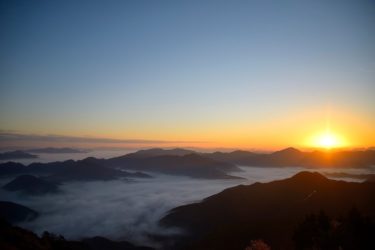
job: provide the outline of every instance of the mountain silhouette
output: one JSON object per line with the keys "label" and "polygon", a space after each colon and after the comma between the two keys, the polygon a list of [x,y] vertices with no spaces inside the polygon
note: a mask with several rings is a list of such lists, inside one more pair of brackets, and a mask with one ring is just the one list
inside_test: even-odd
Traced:
{"label": "mountain silhouette", "polygon": [[109,250],[107,249],[116,250],[151,250],[154,248],[141,246],[136,246],[126,241],[112,241],[106,238],[102,237],[96,236],[97,237],[87,238],[81,241],[84,243],[92,250]]}
{"label": "mountain silhouette", "polygon": [[18,150],[16,151],[12,151],[1,153],[0,154],[0,160],[4,160],[21,159],[30,159],[39,158],[37,157],[39,156],[35,155],[22,151]]}
{"label": "mountain silhouette", "polygon": [[5,221],[0,218],[0,249],[9,250],[14,249],[43,250],[151,250],[154,248],[140,246],[136,246],[126,241],[112,241],[103,237],[94,237],[81,240],[67,240],[62,236],[47,232],[44,232],[41,237],[30,231],[17,226],[12,226],[9,222]]}
{"label": "mountain silhouette", "polygon": [[78,149],[70,148],[60,148],[48,147],[46,148],[40,148],[26,150],[28,151],[26,152],[39,154],[41,153],[48,154],[65,154],[80,153],[84,153],[87,151]]}
{"label": "mountain silhouette", "polygon": [[137,157],[142,158],[152,157],[159,156],[182,156],[190,154],[197,153],[194,151],[180,148],[168,149],[157,148],[154,148],[150,149],[140,150],[133,153],[128,154],[128,157],[137,158]]}
{"label": "mountain silhouette", "polygon": [[246,166],[284,167],[288,166],[311,167],[329,167],[358,168],[369,167],[375,164],[375,150],[367,150],[359,151],[355,150],[343,151],[323,151],[303,152],[292,147],[271,153],[257,153],[245,151],[236,151],[225,153],[219,152],[202,154],[206,157],[216,160]]}
{"label": "mountain silhouette", "polygon": [[[183,149],[164,150],[158,149],[140,151],[122,156],[108,159],[99,159],[91,157],[77,161],[69,160],[61,162],[41,163],[33,163],[26,166],[22,164],[10,162],[0,164],[0,176],[13,176],[19,174],[48,175],[48,179],[54,181],[85,180],[107,180],[124,177],[135,178],[151,177],[138,171],[145,171],[162,173],[166,174],[187,176],[195,178],[220,179],[243,179],[226,173],[230,171],[241,171],[234,164],[217,161]],[[134,170],[138,172],[130,173],[125,170]],[[178,155],[169,155],[174,153]]]}
{"label": "mountain silhouette", "polygon": [[15,178],[15,179],[3,186],[3,190],[4,189],[8,191],[16,191],[29,195],[40,195],[50,193],[57,193],[58,191],[58,186],[57,184],[32,175],[22,175]]}
{"label": "mountain silhouette", "polygon": [[292,235],[295,226],[309,213],[316,213],[323,210],[331,216],[339,216],[354,207],[358,208],[363,213],[375,219],[375,204],[372,197],[375,192],[375,183],[358,183],[330,180],[318,173],[306,172],[300,172],[290,178],[266,183],[257,183],[250,185],[242,185],[227,189],[200,202],[175,208],[161,220],[161,225],[169,227],[176,227],[184,229],[187,233],[184,238],[177,241],[175,249],[244,249],[250,240],[263,239],[274,249],[292,249]]}
{"label": "mountain silhouette", "polygon": [[[195,178],[218,179],[239,179],[230,173],[237,171],[242,171],[235,165],[266,167],[288,167],[295,166],[312,168],[317,167],[365,168],[375,165],[375,150],[355,151],[341,151],[323,152],[319,151],[307,152],[303,152],[293,148],[289,148],[271,153],[263,154],[239,150],[227,153],[223,152],[205,153],[196,153],[192,151],[178,148],[165,150],[157,148],[155,149],[143,150],[117,157],[106,159],[87,158],[83,160],[77,161],[70,160],[62,162],[40,163],[33,163],[26,166],[21,164],[9,162],[0,164],[0,176],[21,174],[46,175],[54,175],[56,179],[95,180],[107,180],[122,177],[148,177],[144,174],[133,174],[117,170],[119,169],[126,170],[145,171],[162,173],[166,174],[187,176]],[[92,171],[89,170],[91,166]]]}
{"label": "mountain silhouette", "polygon": [[76,181],[107,180],[111,180],[119,178],[148,178],[152,176],[139,172],[135,173],[131,173],[107,167],[101,163],[103,162],[95,158],[86,158],[86,159],[73,162],[56,170],[52,175],[50,175],[45,179],[57,182]]}
{"label": "mountain silhouette", "polygon": [[0,218],[2,218],[11,223],[16,223],[28,221],[31,221],[38,217],[39,214],[35,211],[25,206],[12,202],[4,201],[0,201]]}
{"label": "mountain silhouette", "polygon": [[26,166],[20,163],[11,162],[7,162],[5,163],[1,163],[0,166],[0,176],[17,175],[15,174],[27,173],[29,169],[26,169]]}
{"label": "mountain silhouette", "polygon": [[248,161],[254,157],[258,156],[258,154],[246,151],[240,150],[235,150],[237,151],[229,152],[219,152],[219,151],[212,153],[204,153],[200,154],[211,159],[224,162],[236,164],[241,165],[247,165]]}
{"label": "mountain silhouette", "polygon": [[174,175],[182,175],[196,178],[219,179],[236,179],[240,178],[226,174],[226,172],[240,170],[233,164],[213,160],[195,153],[185,155],[166,155],[146,157],[139,157],[138,155],[130,154],[120,157],[110,159],[106,161],[112,166],[125,169],[131,169],[143,171],[148,171]]}
{"label": "mountain silhouette", "polygon": [[11,176],[23,174],[39,175],[43,175],[45,180],[55,182],[78,181],[105,180],[111,180],[121,178],[150,178],[151,176],[147,174],[139,172],[132,173],[125,171],[112,168],[106,166],[108,165],[105,160],[98,159],[90,157],[83,160],[76,161],[70,160],[61,162],[41,163],[33,163],[26,166],[22,164],[10,162],[0,164],[0,176]]}

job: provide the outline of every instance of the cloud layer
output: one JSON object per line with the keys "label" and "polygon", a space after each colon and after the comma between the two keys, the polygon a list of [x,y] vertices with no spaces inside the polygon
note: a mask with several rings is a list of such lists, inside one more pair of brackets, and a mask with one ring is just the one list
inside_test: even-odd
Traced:
{"label": "cloud layer", "polygon": [[[27,206],[41,213],[41,217],[32,222],[20,225],[41,234],[44,230],[63,235],[69,239],[77,239],[99,235],[116,240],[128,240],[135,243],[155,245],[148,237],[149,234],[172,234],[180,232],[159,227],[158,222],[170,209],[181,205],[199,201],[206,197],[217,193],[228,187],[257,182],[266,182],[276,179],[286,178],[302,170],[301,168],[248,168],[242,168],[241,176],[248,180],[203,180],[163,175],[154,175],[156,178],[130,181],[121,180],[94,182],[78,182],[65,184],[61,186],[63,193],[38,197],[24,197],[1,191],[0,195],[3,200],[10,200]],[[8,180],[3,179],[1,184]]]}

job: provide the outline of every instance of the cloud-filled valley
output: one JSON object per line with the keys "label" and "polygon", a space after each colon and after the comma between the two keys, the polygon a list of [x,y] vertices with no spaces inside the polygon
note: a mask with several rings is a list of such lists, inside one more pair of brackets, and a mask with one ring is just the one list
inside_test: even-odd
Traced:
{"label": "cloud-filled valley", "polygon": [[[39,212],[41,216],[34,221],[21,224],[22,226],[38,233],[45,231],[61,234],[68,239],[77,239],[99,235],[116,240],[124,239],[143,244],[147,242],[153,244],[147,236],[151,234],[171,234],[179,232],[159,228],[158,221],[171,209],[177,206],[199,201],[204,198],[221,191],[226,188],[244,183],[248,184],[258,181],[265,181],[287,177],[301,170],[297,168],[243,168],[244,172],[237,173],[248,180],[206,180],[155,174],[149,179],[76,182],[65,183],[60,187],[63,192],[58,194],[48,194],[41,196],[23,196],[1,190],[1,196],[3,200],[8,200],[25,205]],[[9,180],[3,179],[2,184]]]}
{"label": "cloud-filled valley", "polygon": [[[181,149],[167,150],[152,149],[105,160],[92,158],[76,161],[70,161],[42,164],[20,165],[4,164],[2,168],[4,174],[0,181],[2,187],[21,174],[33,174],[42,178],[31,177],[32,181],[40,184],[51,181],[58,185],[58,192],[45,192],[35,195],[24,195],[22,188],[31,188],[22,185],[18,192],[10,192],[0,188],[1,200],[14,202],[25,206],[39,213],[39,217],[34,220],[18,223],[22,227],[30,230],[40,235],[45,231],[61,235],[70,240],[77,240],[96,236],[100,236],[117,241],[124,240],[140,245],[148,245],[157,248],[163,244],[158,239],[184,233],[178,228],[160,226],[159,222],[170,210],[183,205],[199,202],[230,187],[258,182],[268,182],[274,180],[285,179],[307,168],[301,167],[273,167],[269,166],[251,167],[229,162],[238,159],[244,160],[243,154],[253,157],[252,153],[240,151],[226,154],[214,154],[197,155]],[[330,178],[343,179],[354,181],[363,181],[363,176],[375,173],[373,168],[320,168],[315,167],[313,171],[321,171],[327,175],[332,172]],[[285,162],[291,153],[294,158],[302,153],[293,149],[288,149],[268,155],[260,155],[269,159],[276,155],[279,162]],[[172,152],[181,156],[167,156]],[[200,168],[193,168],[194,164],[198,164]],[[144,173],[135,174],[138,169]],[[216,161],[217,158],[227,162]],[[138,176],[146,174],[147,178]],[[9,176],[4,173],[14,173]]]}

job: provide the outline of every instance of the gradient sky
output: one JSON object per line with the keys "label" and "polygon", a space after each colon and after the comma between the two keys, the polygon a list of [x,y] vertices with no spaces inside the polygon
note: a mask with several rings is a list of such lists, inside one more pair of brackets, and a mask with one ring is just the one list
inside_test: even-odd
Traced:
{"label": "gradient sky", "polygon": [[355,0],[289,1],[51,1],[10,1],[1,1],[0,86],[0,130],[12,133],[126,139],[192,141],[191,145],[206,147],[270,148],[288,146],[305,146],[309,136],[324,130],[328,121],[332,130],[345,138],[347,146],[375,146],[375,2]]}

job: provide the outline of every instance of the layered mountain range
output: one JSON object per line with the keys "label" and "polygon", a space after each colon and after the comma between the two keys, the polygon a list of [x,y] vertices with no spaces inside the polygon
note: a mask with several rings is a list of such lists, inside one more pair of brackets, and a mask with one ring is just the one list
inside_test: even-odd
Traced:
{"label": "layered mountain range", "polygon": [[33,163],[26,166],[22,164],[11,162],[0,164],[0,176],[22,174],[38,174],[49,175],[49,178],[60,181],[75,180],[107,180],[122,177],[140,177],[139,172],[136,176],[122,170],[129,170],[153,172],[175,175],[181,175],[196,178],[219,179],[234,179],[239,178],[233,175],[233,173],[241,170],[236,166],[281,167],[292,166],[317,168],[328,167],[353,168],[365,168],[375,165],[375,150],[353,151],[339,151],[325,152],[321,151],[307,152],[303,152],[294,148],[288,148],[283,150],[265,154],[243,151],[204,153],[196,152],[184,149],[156,149],[142,150],[122,156],[108,159],[87,158],[83,160],[76,161],[70,160],[62,162],[40,163]]}

